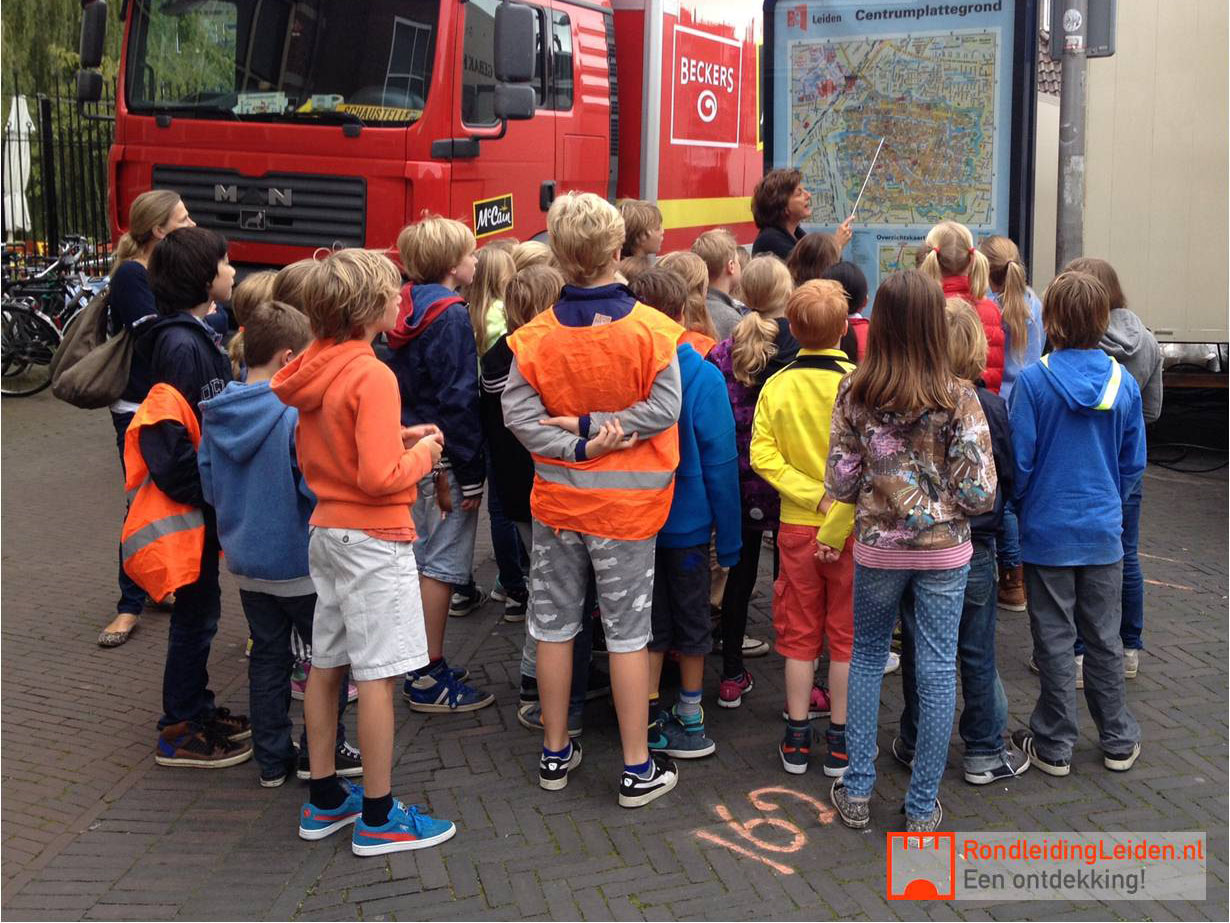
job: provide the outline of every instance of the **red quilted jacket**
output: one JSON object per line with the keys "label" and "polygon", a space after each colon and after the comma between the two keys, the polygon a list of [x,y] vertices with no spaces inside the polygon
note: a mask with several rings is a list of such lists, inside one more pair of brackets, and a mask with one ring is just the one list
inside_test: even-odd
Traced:
{"label": "red quilted jacket", "polygon": [[975,301],[972,296],[968,276],[950,276],[943,279],[942,286],[945,297],[959,297],[971,304],[979,315],[988,343],[987,363],[982,378],[988,389],[998,394],[1002,383],[1005,357],[1005,338],[1000,311],[994,302],[987,298]]}

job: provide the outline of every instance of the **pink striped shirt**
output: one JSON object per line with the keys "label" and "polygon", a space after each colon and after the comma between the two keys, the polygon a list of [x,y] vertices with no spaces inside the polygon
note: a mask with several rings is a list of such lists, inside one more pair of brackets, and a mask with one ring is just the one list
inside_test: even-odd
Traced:
{"label": "pink striped shirt", "polygon": [[968,540],[955,546],[935,549],[880,548],[855,541],[853,552],[855,562],[862,566],[896,570],[944,570],[960,567],[968,563],[972,556],[972,544]]}

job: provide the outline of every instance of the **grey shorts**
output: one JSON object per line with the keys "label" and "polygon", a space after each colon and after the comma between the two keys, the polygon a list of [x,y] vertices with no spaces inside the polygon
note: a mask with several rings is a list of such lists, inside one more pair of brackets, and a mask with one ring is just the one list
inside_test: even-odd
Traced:
{"label": "grey shorts", "polygon": [[355,681],[368,681],[393,677],[424,666],[429,662],[417,569],[411,543],[377,539],[360,530],[313,527],[309,543],[309,568],[317,596],[312,633],[312,663],[319,667],[350,666]]}
{"label": "grey shorts", "polygon": [[445,469],[448,480],[452,502],[452,511],[442,515],[437,503],[434,476],[430,474],[418,482],[418,493],[412,508],[412,516],[417,537],[414,543],[414,552],[419,574],[457,587],[470,583],[479,510],[465,511],[461,509],[462,495],[455,475],[451,469]]}
{"label": "grey shorts", "polygon": [[656,538],[633,541],[621,541],[565,530],[556,531],[534,520],[531,558],[530,597],[527,624],[528,632],[537,641],[564,642],[572,639],[580,632],[583,618],[589,615],[582,612],[590,564],[595,571],[599,605],[608,651],[615,653],[635,652],[647,647],[652,631],[651,617],[654,585],[654,562]]}
{"label": "grey shorts", "polygon": [[652,639],[649,646],[655,652],[674,650],[683,655],[703,655],[711,652],[713,627],[710,609],[710,593],[711,577],[709,548],[708,544],[690,547],[656,549],[656,569],[652,613]]}

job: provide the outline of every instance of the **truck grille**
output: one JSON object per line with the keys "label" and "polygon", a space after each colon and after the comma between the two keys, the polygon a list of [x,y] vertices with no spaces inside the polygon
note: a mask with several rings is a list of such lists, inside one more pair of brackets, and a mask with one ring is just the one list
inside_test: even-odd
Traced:
{"label": "truck grille", "polygon": [[153,187],[179,192],[196,224],[221,232],[231,239],[310,248],[362,246],[365,240],[366,183],[362,177],[345,177],[292,173],[268,173],[259,177],[242,176],[237,171],[155,165],[153,169]]}

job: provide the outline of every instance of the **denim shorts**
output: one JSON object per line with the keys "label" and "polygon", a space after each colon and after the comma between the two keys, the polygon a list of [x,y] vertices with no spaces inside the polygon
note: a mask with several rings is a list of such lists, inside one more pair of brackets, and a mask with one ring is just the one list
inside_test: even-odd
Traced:
{"label": "denim shorts", "polygon": [[327,668],[349,665],[355,681],[368,681],[393,677],[423,667],[429,662],[417,569],[410,542],[385,541],[360,530],[313,527],[309,542],[309,568],[317,596],[312,632],[312,665]]}
{"label": "denim shorts", "polygon": [[462,496],[455,474],[445,468],[452,504],[452,511],[446,514],[442,513],[437,503],[434,475],[429,474],[418,483],[418,493],[411,510],[417,537],[414,543],[414,554],[420,575],[458,587],[468,584],[471,578],[474,549],[479,515],[478,510],[466,511],[461,510]]}

